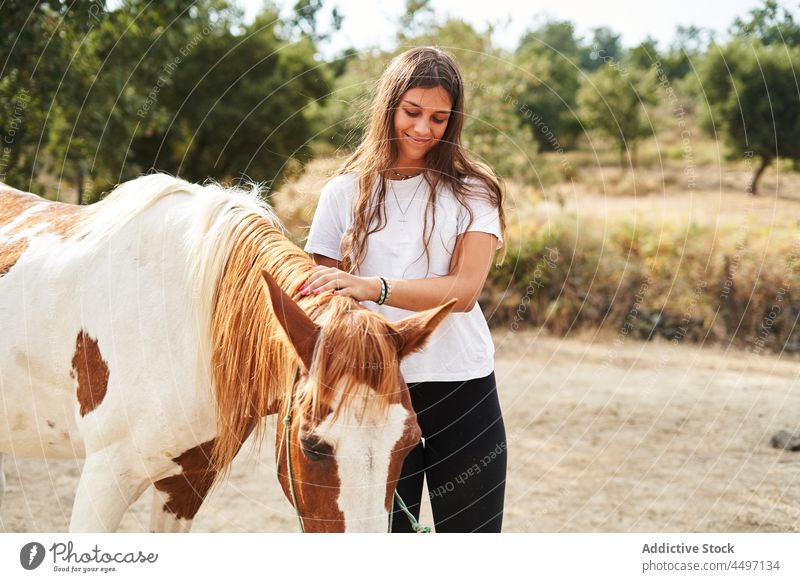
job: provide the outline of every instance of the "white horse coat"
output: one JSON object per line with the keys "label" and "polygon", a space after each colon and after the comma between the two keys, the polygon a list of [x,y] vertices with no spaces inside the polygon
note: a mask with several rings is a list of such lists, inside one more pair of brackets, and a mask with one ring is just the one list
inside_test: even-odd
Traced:
{"label": "white horse coat", "polygon": [[[71,219],[84,220],[69,236],[44,215],[56,213],[56,205],[31,194],[14,193],[20,213],[0,228],[0,248],[25,245],[24,251],[0,278],[0,420],[0,451],[20,456],[51,458],[87,457],[69,526],[72,531],[114,530],[127,508],[149,484],[182,471],[174,459],[214,437],[216,429],[207,350],[202,349],[209,321],[196,316],[209,297],[197,297],[203,288],[198,279],[197,253],[203,240],[197,226],[210,227],[210,219],[224,205],[235,204],[264,214],[265,210],[243,194],[220,195],[220,188],[195,186],[165,175],[151,175],[126,183],[114,196],[119,199],[112,208],[109,201],[71,213]],[[188,524],[168,523],[172,517],[160,510],[165,500],[155,500],[153,529],[179,530]],[[178,189],[187,190],[187,195],[166,195]]]}

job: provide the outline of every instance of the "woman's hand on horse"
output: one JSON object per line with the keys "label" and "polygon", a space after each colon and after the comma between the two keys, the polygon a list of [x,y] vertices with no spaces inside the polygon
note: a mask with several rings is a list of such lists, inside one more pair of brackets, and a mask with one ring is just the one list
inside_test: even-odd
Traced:
{"label": "woman's hand on horse", "polygon": [[370,300],[375,301],[379,298],[381,286],[380,279],[376,277],[361,277],[348,273],[336,268],[317,265],[312,268],[312,273],[300,289],[302,295],[317,294],[330,290],[336,294],[351,297],[358,301]]}

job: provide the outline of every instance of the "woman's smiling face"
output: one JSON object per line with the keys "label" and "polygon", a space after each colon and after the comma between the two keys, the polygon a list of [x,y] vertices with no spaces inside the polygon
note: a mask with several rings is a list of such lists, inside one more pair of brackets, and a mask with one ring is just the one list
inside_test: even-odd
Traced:
{"label": "woman's smiling face", "polygon": [[399,163],[421,160],[440,141],[445,132],[451,112],[452,103],[449,94],[440,86],[429,88],[414,87],[403,94],[394,115],[394,127],[395,137],[399,152]]}

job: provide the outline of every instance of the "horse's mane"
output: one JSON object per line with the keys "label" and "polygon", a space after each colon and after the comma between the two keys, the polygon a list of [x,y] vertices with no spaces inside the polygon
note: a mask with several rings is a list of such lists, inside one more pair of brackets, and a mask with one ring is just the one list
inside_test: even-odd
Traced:
{"label": "horse's mane", "polygon": [[262,187],[255,183],[248,183],[248,189],[237,187],[224,187],[218,183],[210,180],[205,184],[195,184],[168,174],[159,172],[141,176],[120,184],[99,202],[88,207],[92,210],[91,220],[77,225],[77,236],[82,239],[99,240],[110,236],[136,217],[162,199],[174,195],[187,195],[194,196],[204,202],[202,219],[197,225],[200,235],[209,228],[216,215],[236,208],[252,210],[265,216],[283,231],[283,226],[269,204],[262,199]]}
{"label": "horse's mane", "polygon": [[314,264],[310,256],[284,237],[282,225],[268,204],[260,199],[260,188],[253,184],[249,192],[236,188],[224,188],[218,184],[198,185],[164,174],[150,174],[122,184],[94,208],[90,229],[84,222],[81,238],[107,237],[156,202],[170,195],[191,195],[197,199],[191,230],[185,237],[193,261],[187,269],[196,329],[200,335],[198,343],[200,378],[209,378],[216,399],[217,431],[211,459],[217,471],[225,472],[252,430],[262,437],[265,416],[284,409],[297,360],[267,298],[261,270],[269,272],[281,288],[323,327],[310,373],[314,389],[298,394],[298,408],[319,417],[331,409],[341,412],[366,385],[372,388],[374,397],[363,400],[380,409],[400,399],[397,390],[398,364],[393,329],[381,318],[351,299],[327,293],[302,297],[299,291]]}
{"label": "horse's mane", "polygon": [[361,400],[381,410],[400,399],[397,388],[397,353],[392,330],[384,319],[364,308],[352,299],[327,293],[302,297],[299,290],[308,277],[308,268],[314,264],[310,257],[285,237],[265,218],[251,213],[237,221],[230,233],[234,242],[218,285],[212,320],[212,366],[218,410],[218,432],[212,456],[216,469],[223,471],[227,469],[250,431],[255,428],[259,438],[264,428],[262,420],[266,415],[285,411],[296,362],[296,358],[266,296],[261,270],[267,270],[283,290],[322,326],[310,372],[312,389],[298,394],[297,410],[321,419],[332,409],[338,414],[349,405],[362,390],[371,388],[373,397]]}

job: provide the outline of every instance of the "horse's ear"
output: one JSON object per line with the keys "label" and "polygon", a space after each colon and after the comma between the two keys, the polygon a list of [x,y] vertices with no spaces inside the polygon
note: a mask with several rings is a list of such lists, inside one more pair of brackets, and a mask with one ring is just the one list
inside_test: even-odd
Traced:
{"label": "horse's ear", "polygon": [[272,307],[277,319],[286,333],[295,351],[307,370],[310,370],[315,346],[319,336],[320,328],[283,290],[266,270],[262,270],[262,275],[265,281]]}
{"label": "horse's ear", "polygon": [[395,339],[397,344],[398,358],[402,359],[411,353],[422,348],[431,334],[442,321],[451,311],[457,300],[455,298],[440,306],[418,313],[390,324],[396,332]]}

